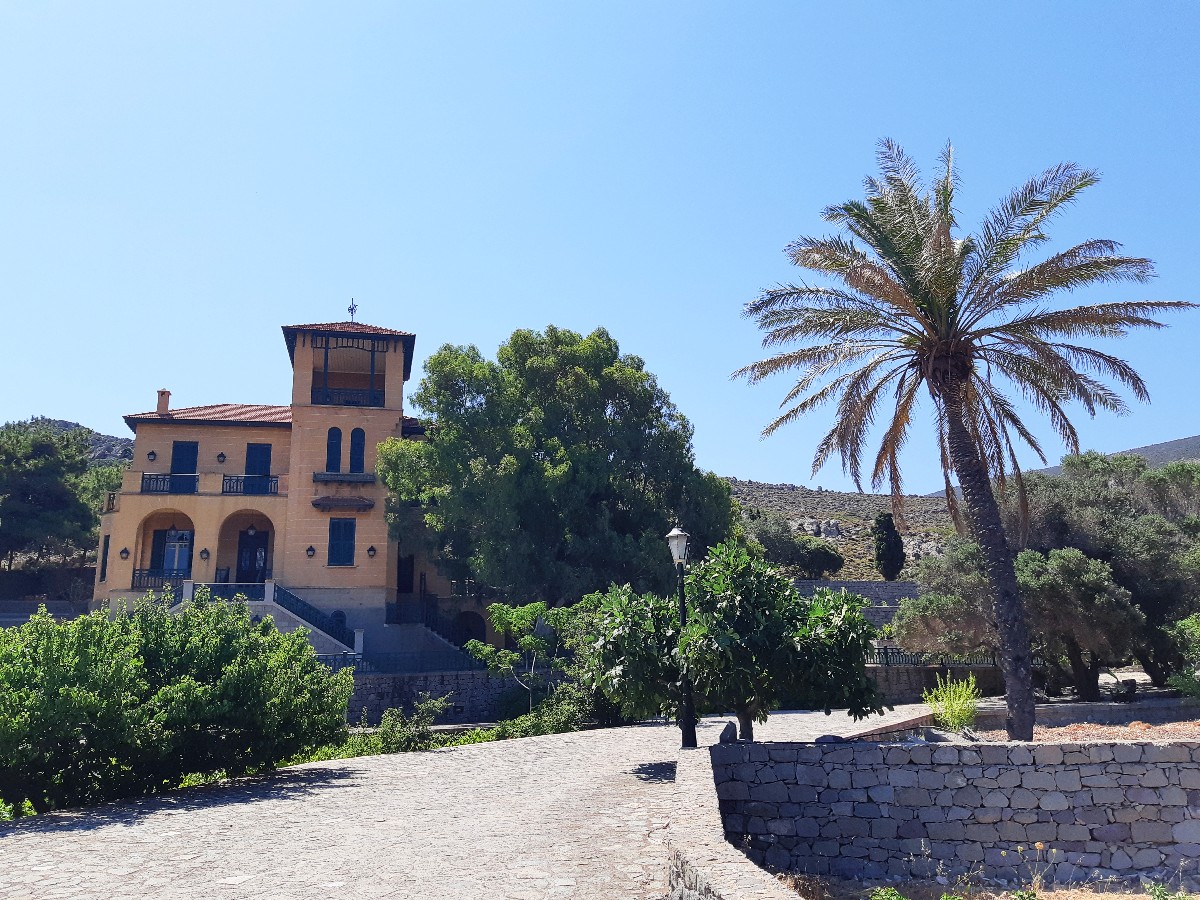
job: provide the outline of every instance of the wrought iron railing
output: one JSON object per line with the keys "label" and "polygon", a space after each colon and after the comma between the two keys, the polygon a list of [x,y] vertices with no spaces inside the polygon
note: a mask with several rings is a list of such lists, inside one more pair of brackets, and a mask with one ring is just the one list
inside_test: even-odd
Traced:
{"label": "wrought iron railing", "polygon": [[379,390],[312,387],[311,399],[312,405],[327,405],[381,407],[384,403],[384,392]]}
{"label": "wrought iron railing", "polygon": [[176,596],[183,582],[191,577],[190,570],[140,569],[135,568],[132,577],[131,590],[149,590],[160,591],[169,586],[176,591]]}
{"label": "wrought iron railing", "polygon": [[275,585],[274,594],[274,602],[322,632],[349,647],[353,647],[355,639],[353,631],[330,616],[279,585]]}
{"label": "wrought iron railing", "polygon": [[984,650],[958,655],[907,651],[896,647],[876,647],[869,651],[866,659],[867,665],[898,666],[989,667],[997,666],[996,654],[992,651]]}
{"label": "wrought iron railing", "polygon": [[196,588],[203,587],[207,588],[212,599],[233,600],[239,596],[250,601],[263,601],[265,597],[265,585],[261,583],[209,583],[202,585],[197,584]]}
{"label": "wrought iron railing", "polygon": [[275,475],[224,475],[222,481],[222,493],[238,495],[274,495],[279,493],[279,477]]}
{"label": "wrought iron railing", "polygon": [[194,494],[198,492],[199,474],[176,474],[142,473],[141,493],[164,494]]}

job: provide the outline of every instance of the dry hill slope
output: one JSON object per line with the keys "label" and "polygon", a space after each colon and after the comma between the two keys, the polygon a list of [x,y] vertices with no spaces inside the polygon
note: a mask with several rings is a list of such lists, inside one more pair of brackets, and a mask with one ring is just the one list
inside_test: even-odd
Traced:
{"label": "dry hill slope", "polygon": [[[764,484],[730,477],[729,481],[734,497],[742,506],[777,512],[808,533],[821,536],[835,543],[846,560],[845,568],[835,577],[846,579],[879,579],[873,564],[874,549],[870,534],[870,526],[878,512],[891,512],[891,501],[888,495],[817,490],[790,484]],[[904,499],[907,528],[904,537],[910,561],[923,555],[940,553],[945,540],[954,531],[944,500],[930,497],[909,496]]]}

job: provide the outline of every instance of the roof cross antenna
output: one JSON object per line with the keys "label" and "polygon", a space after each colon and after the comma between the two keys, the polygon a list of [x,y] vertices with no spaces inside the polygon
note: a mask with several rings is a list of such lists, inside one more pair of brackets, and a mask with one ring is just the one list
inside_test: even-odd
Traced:
{"label": "roof cross antenna", "polygon": [[353,322],[358,307],[353,298],[352,297],[351,305],[347,308],[349,315],[350,313],[351,322]]}

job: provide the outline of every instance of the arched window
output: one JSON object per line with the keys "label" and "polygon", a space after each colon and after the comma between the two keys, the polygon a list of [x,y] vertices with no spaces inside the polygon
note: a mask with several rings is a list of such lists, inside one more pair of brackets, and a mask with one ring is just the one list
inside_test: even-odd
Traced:
{"label": "arched window", "polygon": [[349,468],[349,473],[364,473],[365,444],[365,433],[363,429],[356,428],[351,431],[350,445]]}
{"label": "arched window", "polygon": [[341,610],[334,610],[330,615],[330,620],[332,624],[338,628],[343,629],[347,628],[347,620],[346,613]]}
{"label": "arched window", "polygon": [[326,472],[336,473],[341,471],[341,452],[342,434],[340,428],[334,427],[329,429],[327,439],[327,447]]}

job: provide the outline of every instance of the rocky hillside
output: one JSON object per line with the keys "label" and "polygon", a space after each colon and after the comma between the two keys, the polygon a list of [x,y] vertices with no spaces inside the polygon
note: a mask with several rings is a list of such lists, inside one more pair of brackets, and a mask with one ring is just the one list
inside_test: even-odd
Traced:
{"label": "rocky hillside", "polygon": [[[779,513],[808,534],[825,538],[835,544],[847,561],[836,577],[843,579],[880,579],[873,565],[874,548],[870,533],[872,522],[878,513],[891,511],[891,499],[885,495],[812,489],[792,484],[764,484],[730,477],[729,481],[734,497],[741,505]],[[939,554],[953,528],[944,500],[929,497],[909,496],[905,498],[905,515],[907,522],[904,539],[910,563],[924,555]]]}
{"label": "rocky hillside", "polygon": [[[118,437],[91,432],[89,439],[89,464],[94,465],[109,464],[131,460],[133,455],[133,439]],[[62,420],[39,417],[38,420],[44,423],[57,433],[85,427],[77,423]]]}

